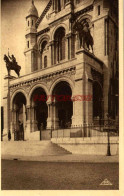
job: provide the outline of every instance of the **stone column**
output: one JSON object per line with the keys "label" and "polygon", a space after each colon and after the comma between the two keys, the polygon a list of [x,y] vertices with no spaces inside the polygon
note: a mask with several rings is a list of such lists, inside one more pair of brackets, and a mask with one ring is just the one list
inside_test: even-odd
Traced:
{"label": "stone column", "polygon": [[52,103],[50,102],[47,103],[48,107],[48,112],[47,125],[47,129],[51,129],[52,125]]}
{"label": "stone column", "polygon": [[34,132],[38,130],[37,126],[36,115],[35,107],[33,107],[35,106],[31,107],[31,132]]}
{"label": "stone column", "polygon": [[11,119],[10,122],[11,120],[10,124],[11,138],[12,141],[14,141],[14,134],[15,126],[16,122],[14,122],[14,117],[16,113],[16,110],[12,109],[10,112]]}
{"label": "stone column", "polygon": [[71,59],[70,58],[70,54],[69,56],[70,51],[69,40],[69,34],[67,34],[65,38],[65,60]]}
{"label": "stone column", "polygon": [[58,128],[58,120],[59,122],[58,115],[58,110],[56,104],[56,102],[53,102],[53,120],[54,124],[53,122],[54,126],[54,129]]}
{"label": "stone column", "polygon": [[75,102],[73,100],[73,109],[72,122],[71,126],[74,127],[76,125],[75,122]]}
{"label": "stone column", "polygon": [[52,56],[49,56],[51,60],[50,65],[54,65],[55,64],[54,57],[54,41],[52,41],[49,43],[50,49],[50,55]]}
{"label": "stone column", "polygon": [[26,130],[24,130],[25,132],[25,136],[24,136],[26,140],[30,139],[31,125],[31,107],[32,106],[28,105],[26,107],[27,118],[26,125]]}
{"label": "stone column", "polygon": [[67,45],[66,48],[66,59],[71,59],[72,47],[71,48],[72,44],[72,34],[70,33],[66,35],[66,40],[67,38],[66,45]]}
{"label": "stone column", "polygon": [[8,132],[10,128],[10,93],[9,82],[10,80],[16,78],[12,76],[5,76],[4,81],[4,92],[3,99],[4,115],[4,124],[3,135],[7,135],[4,137],[3,136],[3,141],[6,140],[8,140]]}
{"label": "stone column", "polygon": [[77,32],[76,35],[76,51],[79,50],[79,36]]}

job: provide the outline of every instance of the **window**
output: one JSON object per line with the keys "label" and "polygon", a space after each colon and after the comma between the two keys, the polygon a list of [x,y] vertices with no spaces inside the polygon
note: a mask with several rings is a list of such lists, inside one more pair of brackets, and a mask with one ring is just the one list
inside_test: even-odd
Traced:
{"label": "window", "polygon": [[27,46],[29,49],[29,41],[27,41]]}
{"label": "window", "polygon": [[54,47],[55,53],[55,63],[65,59],[65,29],[62,27],[60,27],[56,32],[54,37],[55,43]]}
{"label": "window", "polygon": [[41,49],[43,50],[41,51],[43,51],[47,50],[47,41],[43,41]]}
{"label": "window", "polygon": [[29,20],[28,22],[28,27],[29,25]]}
{"label": "window", "polygon": [[61,11],[61,0],[58,0],[57,4],[58,2],[58,7],[57,5],[58,9],[58,12]]}
{"label": "window", "polygon": [[47,66],[47,56],[44,56],[44,68],[48,67]]}
{"label": "window", "polygon": [[100,15],[100,4],[98,7],[98,15]]}
{"label": "window", "polygon": [[33,25],[33,19],[32,21],[32,27]]}

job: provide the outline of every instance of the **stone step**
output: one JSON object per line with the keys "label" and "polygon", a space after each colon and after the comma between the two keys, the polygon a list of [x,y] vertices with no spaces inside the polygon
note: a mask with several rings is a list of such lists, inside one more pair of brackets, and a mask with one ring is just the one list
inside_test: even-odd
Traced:
{"label": "stone step", "polygon": [[1,142],[1,155],[5,156],[5,155],[22,156],[41,156],[58,155],[71,154],[70,152],[61,147],[56,144],[55,144],[50,141],[15,141],[9,142],[10,141],[6,142]]}

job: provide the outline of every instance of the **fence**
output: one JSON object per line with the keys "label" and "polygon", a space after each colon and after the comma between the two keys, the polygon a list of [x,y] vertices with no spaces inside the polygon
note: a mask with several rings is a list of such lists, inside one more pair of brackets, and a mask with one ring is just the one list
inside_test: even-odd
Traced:
{"label": "fence", "polygon": [[107,120],[102,119],[98,120],[95,120],[94,123],[88,124],[84,123],[83,125],[78,126],[74,126],[70,128],[63,129],[59,128],[59,127],[51,131],[51,137],[54,138],[68,138],[85,137],[94,137],[103,136],[107,136],[108,131],[109,132],[109,136],[118,136],[119,134],[119,128],[118,124],[116,124],[115,120]]}

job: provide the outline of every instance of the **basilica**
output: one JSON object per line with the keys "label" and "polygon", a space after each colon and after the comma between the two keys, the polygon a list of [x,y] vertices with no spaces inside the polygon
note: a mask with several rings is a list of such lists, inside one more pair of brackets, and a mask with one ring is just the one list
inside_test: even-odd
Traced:
{"label": "basilica", "polygon": [[[84,124],[93,124],[95,119],[105,119],[108,113],[114,120],[118,119],[119,112],[118,109],[118,72],[119,68],[118,51],[118,1],[116,0],[49,0],[43,12],[39,14],[33,0],[29,4],[29,10],[27,10],[26,23],[26,33],[25,37],[26,43],[24,52],[25,58],[25,75],[21,75],[21,70],[19,78],[9,75],[4,78],[5,83],[4,88],[4,134],[10,130],[12,141],[15,137],[15,133],[23,130],[24,134],[21,139],[28,140],[41,140],[39,139],[49,140],[53,137],[56,137],[56,130],[58,129],[61,138],[61,130],[65,129],[65,135],[69,136],[68,130],[75,127],[74,131],[77,131],[76,127],[83,127]],[[42,129],[42,137],[40,135]]]}

